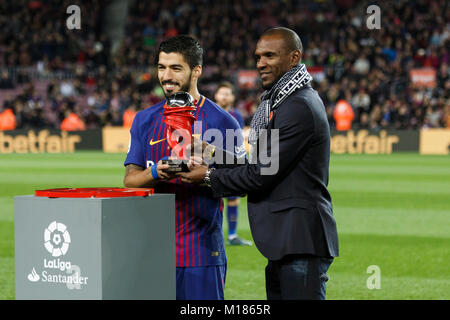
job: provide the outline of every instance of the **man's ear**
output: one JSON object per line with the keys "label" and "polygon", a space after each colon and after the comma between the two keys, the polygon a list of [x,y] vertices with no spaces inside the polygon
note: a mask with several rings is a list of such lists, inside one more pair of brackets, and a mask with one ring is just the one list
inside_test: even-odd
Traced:
{"label": "man's ear", "polygon": [[293,67],[299,64],[301,60],[302,54],[300,50],[295,50],[290,53],[291,67]]}
{"label": "man's ear", "polygon": [[199,78],[201,76],[202,72],[202,66],[199,65],[199,66],[194,67],[193,72],[193,74],[195,78]]}

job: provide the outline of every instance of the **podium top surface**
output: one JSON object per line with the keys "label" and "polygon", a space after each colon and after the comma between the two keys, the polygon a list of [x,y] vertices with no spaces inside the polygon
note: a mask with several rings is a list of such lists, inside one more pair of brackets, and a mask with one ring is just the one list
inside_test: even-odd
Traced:
{"label": "podium top surface", "polygon": [[150,188],[59,188],[57,189],[35,190],[35,196],[39,197],[58,198],[122,198],[126,197],[147,196],[154,194],[154,189]]}

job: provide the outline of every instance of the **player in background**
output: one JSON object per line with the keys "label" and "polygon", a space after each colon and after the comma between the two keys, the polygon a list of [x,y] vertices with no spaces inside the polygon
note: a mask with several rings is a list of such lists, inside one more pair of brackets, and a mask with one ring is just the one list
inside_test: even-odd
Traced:
{"label": "player in background", "polygon": [[[226,259],[222,226],[223,222],[223,203],[221,199],[213,199],[211,189],[203,185],[198,186],[182,183],[180,178],[167,174],[168,165],[163,165],[161,159],[171,155],[166,138],[167,129],[163,113],[166,100],[137,113],[130,130],[131,138],[129,150],[124,164],[126,168],[124,183],[125,187],[153,187],[157,193],[175,193],[176,294],[177,300],[224,300],[224,290],[227,259]],[[226,129],[239,130],[231,146],[233,150],[229,150],[239,157],[246,156],[239,125],[235,119],[216,104],[199,93],[197,83],[202,72],[203,50],[198,41],[188,36],[182,35],[167,39],[161,43],[157,55],[157,72],[159,81],[166,97],[181,91],[189,92],[195,101],[196,109],[194,115],[198,121],[193,124],[192,132],[203,138],[206,130],[212,128],[220,130],[224,138],[222,148],[226,148]],[[235,150],[239,150],[241,154],[235,154]]]}
{"label": "player in background", "polygon": [[[242,130],[244,126],[244,121],[240,111],[234,108],[235,96],[235,90],[233,85],[229,81],[224,81],[219,84],[214,97],[216,103],[222,108],[232,115],[238,122]],[[239,210],[240,198],[238,197],[227,197],[227,210],[228,232],[228,245],[238,245],[251,246],[253,242],[240,238],[237,233],[238,215]]]}

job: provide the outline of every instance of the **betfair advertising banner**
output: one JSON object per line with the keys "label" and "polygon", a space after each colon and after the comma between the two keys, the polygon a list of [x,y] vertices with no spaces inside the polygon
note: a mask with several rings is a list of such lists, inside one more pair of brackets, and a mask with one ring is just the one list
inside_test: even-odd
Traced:
{"label": "betfair advertising banner", "polygon": [[72,152],[80,150],[102,150],[102,133],[101,129],[68,132],[54,129],[44,129],[42,130],[24,130],[0,131],[0,154],[19,153],[61,153]]}
{"label": "betfair advertising banner", "polygon": [[[127,153],[130,137],[129,129],[118,127],[107,127],[102,129],[69,132],[58,130],[26,130],[0,131],[0,154],[17,153],[64,153],[82,150],[102,150],[109,153]],[[332,153],[339,154],[389,154],[397,152],[418,152],[422,154],[449,154],[450,148],[450,129],[423,129],[421,130],[364,130],[332,131],[330,147]]]}
{"label": "betfair advertising banner", "polygon": [[435,154],[448,155],[450,152],[450,129],[424,129],[420,131],[420,154]]}
{"label": "betfair advertising banner", "polygon": [[331,142],[330,147],[332,153],[343,154],[343,153],[354,154],[389,154],[400,151],[415,152],[419,151],[419,143],[420,131],[416,130],[379,130],[375,131],[363,130],[350,130],[348,131],[335,131],[331,132]]}

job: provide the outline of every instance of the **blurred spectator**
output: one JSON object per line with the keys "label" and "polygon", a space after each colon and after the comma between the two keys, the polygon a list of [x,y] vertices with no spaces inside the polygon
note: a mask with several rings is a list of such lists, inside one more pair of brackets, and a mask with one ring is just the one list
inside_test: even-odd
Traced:
{"label": "blurred spectator", "polygon": [[379,105],[375,105],[373,109],[370,114],[369,119],[370,123],[369,128],[375,130],[379,129],[381,125],[382,119],[382,113],[381,108]]}
{"label": "blurred spectator", "polygon": [[439,122],[441,118],[441,116],[440,112],[431,106],[429,106],[426,111],[424,122],[424,127],[433,128],[440,127],[440,123]]}
{"label": "blurred spectator", "polygon": [[61,123],[60,129],[66,131],[78,131],[85,130],[86,128],[84,123],[76,113],[69,111],[66,112],[66,116],[65,118]]}
{"label": "blurred spectator", "polygon": [[366,92],[365,88],[361,87],[356,95],[354,95],[351,102],[352,106],[356,109],[356,118],[359,123],[360,114],[364,112],[369,112],[371,101],[370,97]]}
{"label": "blurred spectator", "polygon": [[16,127],[16,120],[14,114],[12,110],[8,108],[1,113],[0,114],[0,131],[10,130],[14,130]]}
{"label": "blurred spectator", "polygon": [[136,115],[136,108],[134,104],[131,104],[125,111],[123,114],[123,127],[127,128],[131,128],[131,126]]}
{"label": "blurred spectator", "polygon": [[8,72],[7,70],[3,70],[1,73],[0,80],[0,89],[10,89],[14,88],[14,86],[13,82],[9,76]]}
{"label": "blurred spectator", "polygon": [[104,119],[105,126],[122,126],[123,124],[123,120],[120,114],[117,110],[113,110],[113,111],[107,114]]}
{"label": "blurred spectator", "polygon": [[338,131],[342,131],[349,130],[352,128],[352,123],[354,119],[354,112],[351,105],[345,100],[339,100],[336,104],[333,115],[336,123],[336,128]]}
{"label": "blurred spectator", "polygon": [[445,109],[444,122],[444,127],[448,128],[449,130],[450,128],[450,104],[448,104]]}
{"label": "blurred spectator", "polygon": [[367,113],[362,113],[360,117],[360,121],[359,122],[355,127],[355,129],[369,129],[369,117]]}
{"label": "blurred spectator", "polygon": [[360,75],[365,75],[369,72],[370,68],[370,63],[368,59],[366,58],[365,54],[362,54],[361,56],[357,58],[353,66],[355,70],[356,73]]}

